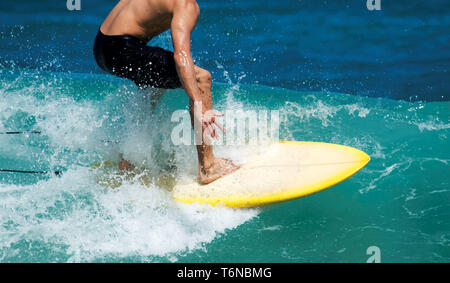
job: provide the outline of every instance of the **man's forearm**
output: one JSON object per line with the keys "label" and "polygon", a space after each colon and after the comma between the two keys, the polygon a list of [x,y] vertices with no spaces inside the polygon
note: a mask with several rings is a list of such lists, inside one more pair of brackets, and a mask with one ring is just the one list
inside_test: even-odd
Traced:
{"label": "man's forearm", "polygon": [[191,99],[195,102],[201,101],[201,93],[197,81],[195,74],[194,65],[192,59],[188,58],[187,54],[175,54],[174,57],[176,64],[179,77],[183,85],[185,91],[189,97]]}

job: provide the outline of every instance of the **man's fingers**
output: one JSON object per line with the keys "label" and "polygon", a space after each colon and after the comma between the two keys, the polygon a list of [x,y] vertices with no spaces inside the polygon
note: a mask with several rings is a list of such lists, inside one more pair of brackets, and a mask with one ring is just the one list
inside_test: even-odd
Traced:
{"label": "man's fingers", "polygon": [[215,133],[214,127],[210,124],[208,124],[208,128],[210,133],[213,138]]}
{"label": "man's fingers", "polygon": [[218,119],[215,119],[215,116],[220,116],[218,117],[224,116],[224,113],[223,113],[216,111],[213,111],[208,114],[212,114],[214,115],[210,116],[207,114],[203,116],[203,127],[206,132],[212,137],[218,139],[219,137],[215,127],[217,125],[218,128],[225,134],[225,130],[221,123],[216,120]]}
{"label": "man's fingers", "polygon": [[224,128],[221,124],[221,123],[216,120],[215,123],[220,130],[224,133],[225,133],[225,129]]}
{"label": "man's fingers", "polygon": [[213,133],[212,129],[209,125],[205,124],[204,134],[206,133],[207,136],[209,136],[213,137]]}

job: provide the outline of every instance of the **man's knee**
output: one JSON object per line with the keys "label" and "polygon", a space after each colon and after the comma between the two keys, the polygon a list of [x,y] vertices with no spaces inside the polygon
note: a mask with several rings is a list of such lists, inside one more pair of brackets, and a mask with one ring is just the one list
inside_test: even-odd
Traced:
{"label": "man's knee", "polygon": [[204,69],[200,68],[198,68],[197,71],[197,78],[198,82],[203,83],[211,83],[212,77],[210,72]]}

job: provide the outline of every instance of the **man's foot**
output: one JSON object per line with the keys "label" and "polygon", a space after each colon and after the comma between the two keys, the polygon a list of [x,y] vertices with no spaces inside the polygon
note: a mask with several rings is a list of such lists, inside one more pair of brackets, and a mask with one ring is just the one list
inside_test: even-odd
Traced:
{"label": "man's foot", "polygon": [[220,158],[215,158],[215,159],[212,165],[207,168],[200,169],[199,171],[200,181],[204,184],[208,184],[218,179],[219,178],[224,176],[230,174],[240,168],[240,166],[234,164],[230,159]]}
{"label": "man's foot", "polygon": [[130,162],[124,159],[121,159],[119,162],[118,166],[120,170],[125,171],[129,171],[133,169],[134,167]]}

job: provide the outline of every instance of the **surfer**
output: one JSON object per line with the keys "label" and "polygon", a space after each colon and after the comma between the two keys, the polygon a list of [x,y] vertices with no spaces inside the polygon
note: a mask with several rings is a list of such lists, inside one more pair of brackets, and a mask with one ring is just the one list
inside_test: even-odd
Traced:
{"label": "surfer", "polygon": [[[202,129],[201,140],[197,146],[200,182],[207,184],[238,169],[236,165],[229,159],[215,157],[211,144],[205,141],[205,133],[212,138],[218,138],[218,131],[216,127],[225,132],[221,124],[216,120],[216,116],[224,115],[213,110],[211,94],[211,74],[206,70],[195,65],[191,56],[190,47],[191,34],[198,20],[200,12],[198,5],[195,0],[121,0],[113,9],[102,24],[96,37],[93,51],[97,64],[104,70],[116,76],[132,80],[140,88],[153,87],[163,89],[183,88],[189,98],[191,120],[193,127],[196,122]],[[174,53],[158,47],[151,47],[146,44],[154,37],[170,29],[171,33]],[[118,165],[121,170],[128,170],[132,168],[131,163],[122,158]]]}

